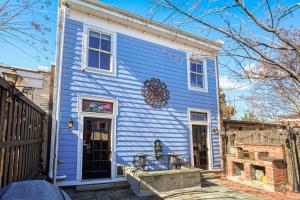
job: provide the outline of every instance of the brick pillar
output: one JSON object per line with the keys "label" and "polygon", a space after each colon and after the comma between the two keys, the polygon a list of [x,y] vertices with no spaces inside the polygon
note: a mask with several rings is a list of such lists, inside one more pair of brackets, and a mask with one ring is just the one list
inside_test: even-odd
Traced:
{"label": "brick pillar", "polygon": [[251,180],[251,164],[245,162],[244,165],[244,175],[246,180]]}
{"label": "brick pillar", "polygon": [[229,176],[233,176],[234,175],[233,170],[233,162],[231,158],[229,157],[231,156],[227,156],[227,162],[226,160],[227,168],[227,175]]}

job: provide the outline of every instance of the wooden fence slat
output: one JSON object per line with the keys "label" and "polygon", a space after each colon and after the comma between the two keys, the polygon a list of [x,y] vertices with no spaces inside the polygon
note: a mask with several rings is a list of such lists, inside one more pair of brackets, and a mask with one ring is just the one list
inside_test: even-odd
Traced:
{"label": "wooden fence slat", "polygon": [[[25,164],[26,162],[25,168],[26,166],[25,177],[28,177],[30,173],[30,156],[29,152],[31,151],[31,147],[29,143],[28,145],[27,143],[26,148],[27,146],[26,151],[26,160]],[[28,123],[26,139],[31,139],[31,134],[32,118],[32,108],[30,107],[28,107]]]}
{"label": "wooden fence slat", "polygon": [[[12,126],[13,114],[13,103],[11,102],[8,103],[9,108],[8,111],[8,115],[7,126],[6,135],[5,139],[8,144],[9,145],[11,141]],[[10,161],[11,161],[10,157],[12,156],[11,154],[11,150],[8,146],[8,148],[6,148],[5,153],[4,170],[7,173],[4,173],[3,178],[3,182],[4,184],[8,184],[9,183],[8,179],[10,174],[9,165],[11,164]]]}
{"label": "wooden fence slat", "polygon": [[[22,111],[22,106],[23,104],[21,100],[19,103],[17,114],[17,124],[16,137],[16,141],[20,141],[20,136],[22,120],[21,121]],[[17,146],[15,147],[16,151],[16,155],[15,159],[16,159],[14,168],[13,181],[17,181],[18,180],[18,176],[20,172],[19,173],[20,159],[20,146]]]}
{"label": "wooden fence slat", "polygon": [[[0,124],[0,140],[1,142],[5,140],[5,136],[7,124],[7,110],[8,108],[6,100],[7,98],[7,92],[5,89],[1,88],[1,101]],[[2,181],[4,176],[4,165],[5,153],[5,149],[1,148],[0,155],[0,186],[2,185]]]}
{"label": "wooden fence slat", "polygon": [[[14,98],[13,101],[13,109],[12,124],[11,141],[15,141],[16,140],[16,136],[17,120],[18,103],[18,99],[16,98]],[[9,170],[9,174],[8,181],[10,184],[13,180],[14,175],[15,171],[14,171],[16,163],[17,163],[16,156],[16,147],[12,146],[11,145],[10,159]]]}
{"label": "wooden fence slat", "polygon": [[[31,114],[30,121],[30,131],[29,138],[30,140],[33,139],[34,135],[34,110],[32,107],[31,109],[30,116]],[[28,169],[28,173],[27,177],[28,177],[33,173],[35,169],[34,168],[33,170],[34,166],[32,166],[33,162],[33,158],[34,154],[27,153],[29,154],[28,158],[29,156]],[[29,144],[29,152],[33,152],[34,151],[33,146],[33,144]]]}
{"label": "wooden fence slat", "polygon": [[[22,116],[22,128],[23,134],[20,135],[20,139],[21,141],[25,140],[26,128],[27,125],[26,118],[27,105],[24,101],[23,103],[22,114],[21,118]],[[18,180],[22,180],[22,179],[24,176],[24,169],[23,165],[24,167],[25,153],[25,145],[22,145],[20,148],[20,166],[22,166],[20,170],[20,172],[18,176]]]}

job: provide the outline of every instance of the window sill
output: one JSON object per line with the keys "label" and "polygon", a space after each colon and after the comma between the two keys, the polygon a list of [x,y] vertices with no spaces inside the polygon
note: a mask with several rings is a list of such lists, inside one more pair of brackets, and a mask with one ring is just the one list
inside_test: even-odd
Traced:
{"label": "window sill", "polygon": [[192,86],[188,86],[188,90],[196,91],[199,92],[208,93],[208,89],[206,88],[201,88]]}
{"label": "window sill", "polygon": [[110,71],[99,69],[88,67],[86,67],[82,69],[83,71],[95,73],[99,74],[112,76],[116,76],[115,70]]}

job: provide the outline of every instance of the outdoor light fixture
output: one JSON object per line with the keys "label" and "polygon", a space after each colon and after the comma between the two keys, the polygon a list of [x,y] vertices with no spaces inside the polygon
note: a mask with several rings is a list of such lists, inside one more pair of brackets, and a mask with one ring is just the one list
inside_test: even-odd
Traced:
{"label": "outdoor light fixture", "polygon": [[217,127],[213,127],[215,128],[212,128],[212,132],[215,134],[219,134],[219,129]]}
{"label": "outdoor light fixture", "polygon": [[68,128],[71,129],[73,128],[74,122],[72,117],[71,116],[68,122]]}
{"label": "outdoor light fixture", "polygon": [[3,74],[4,79],[9,82],[12,86],[18,86],[21,82],[24,79],[21,76],[16,73],[16,70],[14,70],[10,72],[2,72]]}

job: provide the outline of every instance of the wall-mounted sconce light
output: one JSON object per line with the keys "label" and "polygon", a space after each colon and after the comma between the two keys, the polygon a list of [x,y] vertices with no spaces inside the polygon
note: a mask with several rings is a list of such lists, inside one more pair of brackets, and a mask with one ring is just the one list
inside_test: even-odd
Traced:
{"label": "wall-mounted sconce light", "polygon": [[215,128],[212,128],[212,133],[217,134],[219,134],[219,129],[217,127],[213,127]]}
{"label": "wall-mounted sconce light", "polygon": [[73,128],[74,124],[73,118],[71,116],[68,122],[68,128],[71,129]]}

